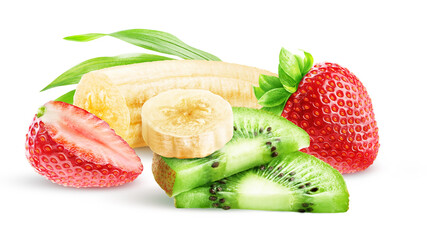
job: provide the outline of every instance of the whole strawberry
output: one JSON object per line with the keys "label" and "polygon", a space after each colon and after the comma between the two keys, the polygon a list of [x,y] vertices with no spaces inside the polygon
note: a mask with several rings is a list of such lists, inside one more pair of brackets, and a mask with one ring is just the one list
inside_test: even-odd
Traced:
{"label": "whole strawberry", "polygon": [[107,123],[89,112],[70,104],[52,101],[47,103],[39,109],[39,113],[35,117],[26,136],[26,156],[30,163],[39,174],[54,182],[65,186],[78,187],[107,187],[120,185],[134,180],[142,172],[143,167],[139,158],[133,149],[109,127]]}
{"label": "whole strawberry", "polygon": [[[312,58],[310,54],[305,53],[305,59],[282,49],[279,70],[279,78],[260,76],[260,88],[254,88],[260,103],[267,110],[280,114],[305,130],[310,136],[311,143],[309,147],[302,150],[321,159],[331,165],[342,173],[350,173],[364,170],[373,163],[378,153],[379,145],[378,129],[374,114],[371,100],[365,88],[358,78],[347,69],[332,63],[320,63],[311,68]],[[280,90],[283,101],[279,99],[278,94],[271,96],[273,89],[277,94]],[[274,88],[266,88],[267,79],[271,87],[272,82],[276,83]]]}

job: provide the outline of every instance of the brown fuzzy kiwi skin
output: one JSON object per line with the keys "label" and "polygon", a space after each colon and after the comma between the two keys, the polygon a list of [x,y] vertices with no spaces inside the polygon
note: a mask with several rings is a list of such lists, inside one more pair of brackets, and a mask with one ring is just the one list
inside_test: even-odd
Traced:
{"label": "brown fuzzy kiwi skin", "polygon": [[159,185],[166,193],[170,198],[172,195],[174,185],[176,176],[176,172],[171,168],[167,165],[161,156],[153,152],[152,170],[155,180]]}

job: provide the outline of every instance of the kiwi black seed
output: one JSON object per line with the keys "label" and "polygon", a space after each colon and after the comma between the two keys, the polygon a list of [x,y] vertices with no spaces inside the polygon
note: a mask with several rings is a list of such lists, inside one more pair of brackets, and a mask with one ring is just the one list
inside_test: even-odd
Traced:
{"label": "kiwi black seed", "polygon": [[214,201],[218,200],[217,199],[217,197],[215,196],[211,196],[210,195],[209,200]]}
{"label": "kiwi black seed", "polygon": [[271,132],[272,128],[271,127],[267,127],[266,131],[267,129],[267,132]]}
{"label": "kiwi black seed", "polygon": [[230,206],[223,206],[222,208],[225,210],[229,210],[230,208]]}
{"label": "kiwi black seed", "polygon": [[274,152],[270,155],[273,157],[277,157],[278,156],[278,152]]}
{"label": "kiwi black seed", "polygon": [[261,127],[260,126],[259,133],[263,133],[264,129],[265,128]]}
{"label": "kiwi black seed", "polygon": [[213,168],[217,168],[219,166],[219,162],[215,162],[210,166]]}
{"label": "kiwi black seed", "polygon": [[277,148],[274,146],[271,148],[271,152],[274,152]]}
{"label": "kiwi black seed", "polygon": [[220,203],[224,203],[226,201],[224,200],[226,199],[223,198],[219,199],[219,201]]}

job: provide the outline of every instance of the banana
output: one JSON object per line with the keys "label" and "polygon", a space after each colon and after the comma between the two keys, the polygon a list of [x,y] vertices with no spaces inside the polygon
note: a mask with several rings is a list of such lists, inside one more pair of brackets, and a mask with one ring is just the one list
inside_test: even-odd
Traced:
{"label": "banana", "polygon": [[96,115],[107,122],[132,148],[146,146],[142,136],[141,121],[141,108],[147,100],[162,92],[173,89],[204,89],[221,96],[233,106],[260,108],[254,95],[252,85],[258,86],[259,74],[272,75],[278,75],[268,71],[252,67],[236,64],[214,61],[192,60],[169,60],[165,61],[150,62],[119,66],[93,71],[84,75],[77,87],[74,99],[74,104]]}
{"label": "banana", "polygon": [[176,89],[163,92],[148,100],[142,107],[141,113],[142,121],[142,135],[145,142],[151,149],[154,152],[162,156],[173,158],[200,158],[208,156],[225,145],[233,137],[233,114],[231,106],[228,102],[221,97],[206,90],[190,89]]}

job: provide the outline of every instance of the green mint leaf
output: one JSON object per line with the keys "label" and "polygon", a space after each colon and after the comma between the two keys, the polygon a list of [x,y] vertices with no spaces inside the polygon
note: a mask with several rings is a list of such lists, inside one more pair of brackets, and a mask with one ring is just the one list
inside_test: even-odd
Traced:
{"label": "green mint leaf", "polygon": [[261,74],[259,77],[259,84],[260,88],[266,92],[272,89],[276,88],[280,88],[282,87],[282,83],[280,82],[279,78],[275,76],[265,75]]}
{"label": "green mint leaf", "polygon": [[71,104],[73,104],[73,100],[74,96],[76,90],[71,90],[73,91],[70,91],[63,95],[57,98],[55,101],[59,101]]}
{"label": "green mint leaf", "polygon": [[290,94],[283,88],[276,88],[271,90],[270,90],[263,95],[262,96],[258,101],[259,104],[265,107],[272,107],[277,106],[283,103],[285,100],[284,96],[288,94]]}
{"label": "green mint leaf", "polygon": [[129,29],[108,34],[92,33],[67,37],[64,39],[76,41],[90,41],[103,36],[110,36],[149,50],[179,57],[185,59],[208,60],[217,61],[221,61],[218,57],[188,45],[173,35],[165,32],[155,30],[143,29]]}
{"label": "green mint leaf", "polygon": [[259,100],[265,93],[260,87],[253,86],[253,89],[255,97]]}
{"label": "green mint leaf", "polygon": [[109,67],[122,65],[126,65],[136,63],[158,61],[167,60],[171,60],[173,59],[164,56],[148,54],[143,54],[140,53],[136,54],[127,54],[110,57],[100,57],[87,60],[73,67],[62,74],[40,91],[43,91],[55,87],[76,84],[80,81],[82,75],[91,71],[97,70]]}

